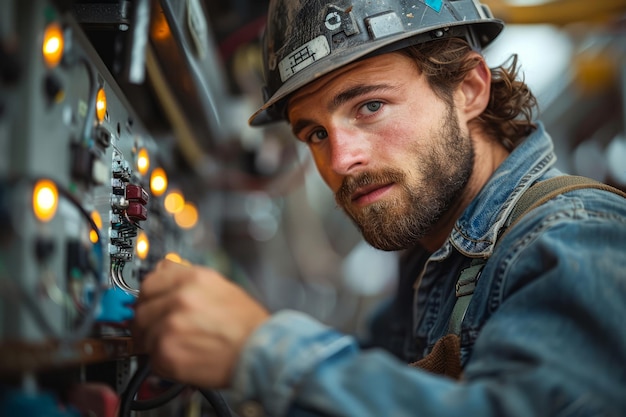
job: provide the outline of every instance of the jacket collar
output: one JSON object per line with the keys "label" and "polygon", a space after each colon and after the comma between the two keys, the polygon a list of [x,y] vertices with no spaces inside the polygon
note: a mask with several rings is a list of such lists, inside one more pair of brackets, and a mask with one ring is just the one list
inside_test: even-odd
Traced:
{"label": "jacket collar", "polygon": [[453,231],[444,245],[431,256],[431,260],[447,258],[453,246],[464,255],[472,258],[489,257],[492,252],[499,233],[513,209],[515,203],[527,189],[552,167],[556,160],[552,140],[546,132],[542,123],[537,121],[537,129],[513,150],[510,154],[496,170],[479,193],[472,201],[455,224]]}

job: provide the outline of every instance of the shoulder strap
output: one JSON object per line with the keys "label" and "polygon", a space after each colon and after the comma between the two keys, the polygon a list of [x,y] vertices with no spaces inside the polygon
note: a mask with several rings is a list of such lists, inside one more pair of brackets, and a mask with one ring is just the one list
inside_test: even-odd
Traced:
{"label": "shoulder strap", "polygon": [[[505,227],[504,232],[498,237],[499,241],[524,215],[555,197],[570,191],[586,188],[595,188],[611,192],[626,198],[626,193],[616,188],[589,178],[580,176],[564,175],[537,182],[524,192],[515,205]],[[450,320],[448,328],[449,333],[459,334],[462,322],[472,297],[476,283],[487,259],[474,259],[469,267],[462,270],[456,285],[456,295],[457,299]]]}
{"label": "shoulder strap", "polygon": [[536,208],[557,196],[568,192],[584,188],[595,188],[611,192],[626,198],[626,193],[616,188],[586,177],[569,175],[555,177],[542,181],[536,183],[523,193],[519,200],[516,203],[507,223],[507,229],[514,225],[518,220],[530,211]]}

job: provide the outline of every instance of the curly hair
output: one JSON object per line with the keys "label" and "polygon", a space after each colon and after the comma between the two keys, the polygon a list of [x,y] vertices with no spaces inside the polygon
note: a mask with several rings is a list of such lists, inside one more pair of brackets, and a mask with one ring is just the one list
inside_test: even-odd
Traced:
{"label": "curly hair", "polygon": [[[477,118],[486,133],[500,141],[510,150],[515,147],[537,127],[533,122],[533,111],[537,109],[537,103],[536,99],[524,81],[518,79],[518,66],[517,55],[512,55],[508,62],[498,67],[491,69],[492,76],[490,97],[486,110]],[[453,92],[464,78],[466,74],[478,65],[480,61],[476,56],[471,56],[472,48],[464,39],[456,38],[450,38],[423,43],[407,47],[400,51],[415,60],[421,72],[426,75],[429,84],[435,93],[442,99],[451,104]]]}

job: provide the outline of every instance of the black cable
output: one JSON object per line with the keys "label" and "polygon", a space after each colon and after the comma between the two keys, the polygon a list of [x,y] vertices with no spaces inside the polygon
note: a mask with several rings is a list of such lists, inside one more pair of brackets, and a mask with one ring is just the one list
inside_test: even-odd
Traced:
{"label": "black cable", "polygon": [[[163,394],[148,400],[133,400],[138,392],[142,384],[151,373],[151,367],[147,360],[144,365],[139,367],[128,383],[127,387],[121,395],[120,407],[118,417],[130,417],[131,410],[143,411],[155,408],[163,405],[174,398],[184,390],[185,386],[181,384],[176,384],[169,389]],[[217,417],[232,417],[232,413],[226,402],[219,392],[208,390],[199,389],[199,391],[209,403],[214,410]]]}
{"label": "black cable", "polygon": [[231,411],[226,402],[220,393],[216,391],[199,389],[198,391],[200,392],[213,408],[217,416],[218,417],[232,417]]}
{"label": "black cable", "polygon": [[96,113],[97,96],[99,88],[97,81],[97,71],[90,61],[82,49],[77,59],[86,66],[89,82],[89,88],[90,86],[89,95],[88,106],[83,129],[83,134],[82,141],[86,141],[90,136],[91,131],[93,128],[93,123]]}
{"label": "black cable", "polygon": [[144,380],[151,374],[151,368],[148,362],[146,361],[145,365],[138,368],[128,383],[124,391],[122,392],[121,397],[119,413],[119,417],[129,417],[132,409],[132,403]]}
{"label": "black cable", "polygon": [[[59,195],[63,197],[75,206],[89,224],[96,235],[98,241],[93,245],[98,251],[98,256],[99,266],[92,272],[96,272],[96,277],[99,282],[93,295],[90,307],[83,317],[82,321],[74,333],[71,337],[66,338],[65,342],[70,343],[74,343],[84,338],[90,331],[96,320],[97,313],[104,291],[105,280],[104,275],[104,257],[101,237],[98,226],[79,200],[67,189],[62,186],[59,182],[50,178],[35,178],[34,182],[42,179],[46,179],[52,181],[56,185]],[[100,270],[98,274],[97,268]]]}
{"label": "black cable", "polygon": [[85,209],[80,201],[67,189],[62,186],[61,183],[49,177],[10,177],[1,179],[0,182],[12,186],[18,185],[23,181],[29,184],[35,184],[41,180],[46,180],[50,181],[55,185],[60,196],[64,198],[71,203],[81,214],[91,227],[98,238],[93,248],[97,249],[98,264],[97,268],[90,265],[90,269],[94,274],[99,282],[93,295],[90,308],[84,314],[81,322],[72,334],[66,336],[58,335],[53,331],[53,327],[48,323],[45,314],[41,312],[37,303],[23,288],[17,288],[19,294],[32,308],[32,312],[39,325],[52,336],[59,339],[66,344],[72,344],[84,338],[90,331],[96,319],[97,308],[103,295],[105,280],[103,270],[104,266],[102,242],[99,229],[92,217]]}
{"label": "black cable", "polygon": [[131,409],[134,410],[141,411],[150,410],[161,406],[165,404],[179,395],[186,387],[185,385],[176,383],[171,387],[167,389],[164,393],[160,394],[156,397],[145,400],[133,400],[131,403]]}

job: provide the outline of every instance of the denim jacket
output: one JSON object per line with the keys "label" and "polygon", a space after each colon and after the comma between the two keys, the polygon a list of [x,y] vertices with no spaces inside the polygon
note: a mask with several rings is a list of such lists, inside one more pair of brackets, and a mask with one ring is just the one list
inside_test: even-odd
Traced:
{"label": "denim jacket", "polygon": [[[463,213],[445,244],[432,255],[418,249],[405,253],[397,301],[384,316],[391,321],[377,321],[378,347],[364,347],[354,337],[342,334],[299,312],[280,311],[253,333],[244,348],[234,376],[232,394],[234,401],[258,401],[269,416],[431,417],[448,416],[513,417],[548,416],[626,416],[626,200],[614,194],[596,189],[582,189],[558,196],[529,213],[496,244],[496,239],[520,195],[534,182],[561,174],[554,166],[555,157],[551,140],[540,123],[538,129],[513,151]],[[461,270],[478,257],[488,257],[460,330],[463,378],[459,382],[406,365],[427,354],[437,340],[447,333],[448,323],[455,301],[455,285]]]}

